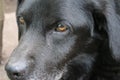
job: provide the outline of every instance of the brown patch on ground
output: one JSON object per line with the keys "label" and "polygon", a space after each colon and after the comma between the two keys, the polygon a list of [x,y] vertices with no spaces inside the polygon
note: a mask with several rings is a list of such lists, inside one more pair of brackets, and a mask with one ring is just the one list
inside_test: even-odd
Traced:
{"label": "brown patch on ground", "polygon": [[4,0],[5,6],[4,4],[5,9],[4,7],[5,10],[5,13],[9,13],[15,11],[16,9],[17,0]]}
{"label": "brown patch on ground", "polygon": [[18,42],[17,38],[18,34],[17,33],[17,28],[15,16],[15,13],[8,13],[10,14],[5,14],[4,30],[3,33],[3,56],[4,60],[3,64],[0,68],[0,80],[8,80],[7,76],[6,75],[6,71],[5,73],[4,67],[10,55],[17,44],[17,40]]}
{"label": "brown patch on ground", "polygon": [[5,4],[4,3],[5,15],[4,29],[3,34],[3,63],[4,64],[0,65],[0,80],[9,80],[6,74],[5,69],[5,65],[10,55],[17,44],[18,38],[17,39],[18,34],[16,33],[18,33],[17,29],[16,20],[15,14],[16,4],[17,0],[3,0]]}

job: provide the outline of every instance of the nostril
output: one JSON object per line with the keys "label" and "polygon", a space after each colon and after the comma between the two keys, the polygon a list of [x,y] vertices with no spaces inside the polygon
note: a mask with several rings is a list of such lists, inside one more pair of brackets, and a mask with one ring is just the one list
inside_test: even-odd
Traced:
{"label": "nostril", "polygon": [[23,77],[24,73],[18,72],[14,73],[9,74],[15,79],[18,79]]}
{"label": "nostril", "polygon": [[20,78],[24,76],[25,72],[24,70],[18,70],[20,71],[16,70],[9,70],[8,73],[9,76],[16,79]]}
{"label": "nostril", "polygon": [[25,74],[26,67],[22,65],[21,66],[19,65],[20,66],[16,65],[12,66],[14,65],[7,65],[5,69],[6,69],[7,73],[10,78],[17,79],[22,78]]}
{"label": "nostril", "polygon": [[25,71],[20,70],[22,71],[17,71],[10,73],[14,76],[18,76],[19,78],[19,76],[23,76],[25,72]]}
{"label": "nostril", "polygon": [[17,73],[13,73],[13,75],[17,77],[17,76],[21,76],[21,74]]}

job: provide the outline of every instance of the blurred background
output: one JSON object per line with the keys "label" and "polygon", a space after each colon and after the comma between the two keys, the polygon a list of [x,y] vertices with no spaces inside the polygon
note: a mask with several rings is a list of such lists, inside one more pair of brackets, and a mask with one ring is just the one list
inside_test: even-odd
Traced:
{"label": "blurred background", "polygon": [[17,32],[16,17],[15,18],[16,5],[16,1],[18,0],[3,0],[4,5],[3,10],[4,8],[4,19],[3,34],[3,39],[1,40],[3,40],[2,55],[2,64],[0,66],[0,80],[9,80],[7,76],[6,75],[6,71],[5,73],[4,67],[11,53],[17,44],[18,39],[17,36],[18,35]]}

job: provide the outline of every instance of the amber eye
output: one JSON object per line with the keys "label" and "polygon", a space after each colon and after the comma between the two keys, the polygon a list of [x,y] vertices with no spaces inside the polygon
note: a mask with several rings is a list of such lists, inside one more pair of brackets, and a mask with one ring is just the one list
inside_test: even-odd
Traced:
{"label": "amber eye", "polygon": [[20,17],[19,20],[20,24],[25,24],[25,21],[23,17]]}
{"label": "amber eye", "polygon": [[68,28],[66,25],[65,25],[59,24],[57,28],[55,30],[58,32],[64,32],[69,29]]}

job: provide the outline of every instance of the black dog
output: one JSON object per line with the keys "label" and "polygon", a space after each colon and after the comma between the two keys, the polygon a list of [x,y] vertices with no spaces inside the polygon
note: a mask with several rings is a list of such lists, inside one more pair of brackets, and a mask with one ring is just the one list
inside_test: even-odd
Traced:
{"label": "black dog", "polygon": [[8,75],[11,80],[120,80],[120,24],[120,0],[18,0],[17,16],[17,20],[19,28],[19,45],[14,51],[6,67]]}

